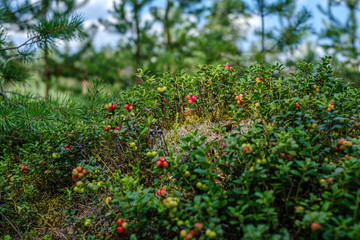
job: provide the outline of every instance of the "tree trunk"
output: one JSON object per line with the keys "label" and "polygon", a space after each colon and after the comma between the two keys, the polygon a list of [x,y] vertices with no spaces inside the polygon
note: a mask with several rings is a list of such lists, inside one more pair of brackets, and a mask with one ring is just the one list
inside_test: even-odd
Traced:
{"label": "tree trunk", "polygon": [[141,36],[139,24],[140,24],[139,21],[139,7],[136,3],[134,10],[135,18],[136,36],[136,52],[135,54],[136,68],[140,67],[140,54],[141,42],[140,40]]}
{"label": "tree trunk", "polygon": [[357,70],[355,71],[360,72],[359,70],[358,57],[358,51],[356,45],[357,34],[356,29],[357,31],[357,26],[356,11],[357,3],[353,4],[355,5],[349,5],[351,24],[350,28],[351,30],[351,43],[353,54],[354,54],[353,57],[355,61],[354,62],[354,70]]}
{"label": "tree trunk", "polygon": [[[50,83],[50,79],[49,62],[48,54],[49,54],[47,43],[45,43],[44,52],[44,69],[43,76],[45,84],[45,99],[47,102],[49,97]],[[42,2],[42,6],[41,13],[45,18],[48,10],[48,8],[50,3],[49,0],[44,0]]]}
{"label": "tree trunk", "polygon": [[[135,20],[136,34],[136,50],[135,54],[136,70],[142,66],[140,66],[141,56],[141,35],[139,23],[139,5],[137,4],[135,4],[134,9]],[[135,83],[140,83],[141,81],[141,79],[137,77],[136,77],[135,81],[137,82]]]}
{"label": "tree trunk", "polygon": [[[171,0],[167,0],[167,4],[165,13],[164,22],[164,31],[166,35],[166,41],[167,39],[166,45],[167,51],[169,51],[171,50],[171,46],[172,42],[170,30],[169,15],[170,10],[172,5]],[[170,72],[171,70],[171,63],[168,63],[167,66],[167,71]]]}
{"label": "tree trunk", "polygon": [[49,97],[50,83],[50,76],[49,67],[48,52],[48,48],[46,44],[45,43],[44,54],[44,74],[45,90],[45,98],[47,102]]}

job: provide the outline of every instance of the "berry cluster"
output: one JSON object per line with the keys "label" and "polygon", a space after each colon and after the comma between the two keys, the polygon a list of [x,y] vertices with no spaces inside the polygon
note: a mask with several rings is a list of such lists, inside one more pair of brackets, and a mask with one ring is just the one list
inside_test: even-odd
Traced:
{"label": "berry cluster", "polygon": [[351,148],[352,146],[352,142],[350,141],[344,140],[346,139],[342,139],[338,141],[337,144],[338,147],[335,148],[335,152],[339,152],[341,150],[348,149],[346,148]]}
{"label": "berry cluster", "polygon": [[91,219],[86,219],[84,223],[85,228],[86,227],[89,227],[91,223]]}
{"label": "berry cluster", "polygon": [[161,93],[166,91],[167,89],[167,87],[165,86],[161,87],[159,87],[158,86],[157,91]]}
{"label": "berry cluster", "polygon": [[197,188],[201,190],[202,190],[206,188],[206,184],[204,184],[201,182],[197,182],[196,185]]}
{"label": "berry cluster", "polygon": [[20,167],[20,170],[21,168],[24,172],[28,172],[28,166],[26,165],[25,167],[23,163]]}
{"label": "berry cluster", "polygon": [[180,200],[177,198],[168,197],[168,198],[162,200],[163,204],[165,204],[165,207],[169,209],[169,217],[174,218],[175,218],[177,210],[177,207]]}
{"label": "berry cluster", "polygon": [[333,179],[331,178],[328,178],[324,179],[320,179],[319,184],[320,182],[320,185],[326,188],[326,189],[330,187],[328,186],[333,183]]}
{"label": "berry cluster", "polygon": [[194,103],[196,101],[197,97],[195,95],[191,96],[192,95],[187,95],[186,98],[188,101],[187,101],[190,105]]}
{"label": "berry cluster", "polygon": [[113,133],[115,129],[116,130],[120,130],[120,128],[118,125],[114,130],[114,127],[113,129],[111,125],[108,125],[104,127],[104,130],[110,133]]}
{"label": "berry cluster", "polygon": [[147,157],[156,157],[157,156],[157,152],[156,151],[152,151],[152,153],[150,150],[148,153],[147,151],[147,155],[146,153]]}
{"label": "berry cluster", "polygon": [[320,87],[319,89],[317,85],[313,85],[314,86],[312,86],[314,90],[315,88],[315,91],[319,93],[320,91]]}
{"label": "berry cluster", "polygon": [[317,230],[322,228],[322,225],[318,223],[312,223],[311,226],[312,230],[316,231]]}
{"label": "berry cluster", "polygon": [[73,146],[72,145],[68,146],[70,145],[66,145],[64,146],[65,150],[71,150],[69,149]]}
{"label": "berry cluster", "polygon": [[180,231],[180,237],[181,237],[187,240],[190,239],[194,238],[196,236],[196,232],[193,230],[189,230],[189,232],[186,231],[186,229],[184,229]]}
{"label": "berry cluster", "polygon": [[82,181],[78,181],[77,183],[76,181],[76,186],[74,188],[74,192],[79,193],[81,194],[85,192],[84,183]]}
{"label": "berry cluster", "polygon": [[135,142],[131,142],[130,145],[129,145],[132,150],[133,151],[137,151],[138,149],[138,147],[137,147]]}
{"label": "berry cluster", "polygon": [[125,104],[124,108],[129,112],[133,109],[134,105],[132,104],[128,105],[130,104]]}
{"label": "berry cluster", "polygon": [[105,105],[105,110],[106,108],[109,112],[113,112],[116,108],[116,104],[113,103],[109,103]]}
{"label": "berry cluster", "polygon": [[127,233],[127,229],[128,223],[126,222],[122,219],[118,219],[116,222],[116,224],[118,227],[117,226],[116,230],[121,236],[125,236]]}
{"label": "berry cluster", "polygon": [[[236,96],[235,99],[236,99],[238,104],[242,105],[245,104],[244,99],[244,94],[240,94]],[[250,98],[249,95],[246,95],[245,98],[248,99]]]}
{"label": "berry cluster", "polygon": [[252,149],[251,144],[247,143],[243,143],[245,144],[242,144],[243,152],[246,153],[250,151],[252,151]]}
{"label": "berry cluster", "polygon": [[162,156],[161,155],[156,163],[156,165],[160,168],[164,168],[168,167],[169,163],[166,161],[165,157]]}
{"label": "berry cluster", "polygon": [[233,71],[233,67],[232,67],[228,64],[227,64],[223,66],[225,67],[223,68],[228,68],[227,71]]}
{"label": "berry cluster", "polygon": [[205,235],[211,239],[217,238],[216,237],[216,232],[209,229],[208,228],[205,232]]}
{"label": "berry cluster", "polygon": [[282,159],[286,159],[287,158],[288,160],[292,160],[293,158],[294,157],[290,154],[289,153],[286,157],[286,154],[285,153],[281,153],[280,156]]}
{"label": "berry cluster", "polygon": [[88,183],[88,187],[94,191],[95,191],[99,190],[97,189],[103,186],[103,184],[104,183],[100,182],[93,181],[92,183]]}
{"label": "berry cluster", "polygon": [[80,166],[78,166],[72,170],[72,178],[75,180],[79,178],[80,179],[81,179],[86,176],[84,175],[88,172]]}
{"label": "berry cluster", "polygon": [[160,190],[159,188],[156,192],[156,195],[162,197],[163,195],[164,197],[166,193],[166,189],[165,188]]}
{"label": "berry cluster", "polygon": [[344,154],[344,158],[347,160],[349,160],[355,157],[352,156],[349,156],[347,153],[345,156]]}
{"label": "berry cluster", "polygon": [[257,83],[262,82],[264,80],[263,77],[256,77],[256,79],[255,79]]}
{"label": "berry cluster", "polygon": [[334,110],[334,106],[335,104],[336,103],[332,102],[328,105],[327,112],[332,112],[330,111]]}

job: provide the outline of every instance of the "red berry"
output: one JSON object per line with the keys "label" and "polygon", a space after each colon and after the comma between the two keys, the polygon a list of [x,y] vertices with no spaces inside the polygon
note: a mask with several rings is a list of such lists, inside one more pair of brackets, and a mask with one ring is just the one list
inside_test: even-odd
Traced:
{"label": "red berry", "polygon": [[169,163],[167,161],[163,161],[162,164],[163,167],[167,167]]}
{"label": "red berry", "polygon": [[44,161],[43,160],[42,165],[46,165],[46,163],[48,162]]}
{"label": "red berry", "polygon": [[191,99],[187,101],[189,104],[193,104],[193,101]]}
{"label": "red berry", "polygon": [[190,233],[189,233],[185,235],[184,239],[188,240],[193,238],[193,235]]}
{"label": "red berry", "polygon": [[165,157],[161,156],[159,157],[159,161],[165,161]]}
{"label": "red berry", "polygon": [[249,150],[249,148],[245,147],[243,150],[244,153],[247,153]]}
{"label": "red berry", "polygon": [[188,100],[192,99],[191,98],[191,95],[187,95],[186,98]]}
{"label": "red berry", "polygon": [[163,164],[162,163],[164,162],[160,161],[157,161],[156,164],[159,168],[161,168]]}
{"label": "red berry", "polygon": [[112,104],[112,109],[116,109],[116,104]]}
{"label": "red berry", "polygon": [[104,129],[106,131],[108,131],[107,126],[105,126]]}
{"label": "red berry", "polygon": [[196,96],[192,96],[191,99],[194,103],[195,102],[197,97]]}
{"label": "red berry", "polygon": [[117,229],[118,234],[119,233],[123,233],[124,232],[124,228],[122,226],[118,226]]}
{"label": "red berry", "polygon": [[28,166],[24,166],[24,172],[27,172],[28,170]]}
{"label": "red berry", "polygon": [[127,109],[131,106],[129,104],[125,104],[124,108]]}
{"label": "red berry", "polygon": [[312,222],[311,227],[313,230],[317,230],[323,227],[318,223],[313,223]]}
{"label": "red berry", "polygon": [[326,182],[331,183],[333,183],[333,179],[332,178],[328,178],[327,177]]}
{"label": "red berry", "polygon": [[79,172],[82,172],[83,168],[81,166],[77,166],[75,169]]}
{"label": "red berry", "polygon": [[223,66],[225,67],[223,68],[230,67],[230,66],[231,65],[227,64]]}
{"label": "red berry", "polygon": [[131,104],[130,103],[129,110],[132,110],[134,106],[135,105]]}
{"label": "red berry", "polygon": [[338,141],[337,144],[339,146],[343,145],[346,140],[344,139],[342,139]]}
{"label": "red berry", "polygon": [[199,230],[199,231],[203,229],[203,224],[198,222],[198,224],[197,222],[194,226],[195,229]]}
{"label": "red berry", "polygon": [[160,190],[157,190],[156,193],[156,195],[160,196],[161,194]]}
{"label": "red berry", "polygon": [[24,165],[23,163],[20,167],[20,169],[24,169]]}
{"label": "red berry", "polygon": [[160,192],[161,197],[162,196],[166,194],[166,189],[161,189]]}
{"label": "red berry", "polygon": [[120,127],[118,126],[117,125],[116,130],[120,130]]}
{"label": "red berry", "polygon": [[162,203],[163,205],[166,199],[165,198],[162,200]]}
{"label": "red berry", "polygon": [[72,175],[72,179],[76,180],[77,178],[77,176]]}
{"label": "red berry", "polygon": [[233,71],[233,67],[229,67],[229,70],[232,71]]}
{"label": "red berry", "polygon": [[118,219],[116,223],[118,226],[122,226],[124,222],[124,220],[122,219]]}
{"label": "red berry", "polygon": [[193,236],[191,237],[195,237],[196,236],[196,232],[194,230],[190,230],[189,233]]}
{"label": "red berry", "polygon": [[293,159],[293,156],[289,154],[288,156],[287,154],[288,159],[291,160]]}
{"label": "red berry", "polygon": [[280,156],[281,158],[285,159],[286,156],[285,153],[281,153]]}

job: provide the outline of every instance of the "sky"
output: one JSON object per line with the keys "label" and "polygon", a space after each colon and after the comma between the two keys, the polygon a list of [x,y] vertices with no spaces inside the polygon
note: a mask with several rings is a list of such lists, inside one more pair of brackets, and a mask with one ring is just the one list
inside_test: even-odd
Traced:
{"label": "sky", "polygon": [[[113,4],[113,0],[90,0],[88,4],[78,10],[80,12],[86,17],[85,28],[97,22],[99,18],[106,19],[112,18],[109,12],[112,8]],[[325,17],[320,12],[317,7],[318,4],[325,6],[327,0],[297,0],[299,9],[304,6],[308,8],[312,13],[312,17],[311,21],[313,29],[320,32],[322,25],[322,19]],[[99,26],[99,29],[95,37],[94,42],[95,45],[98,49],[104,46],[116,46],[121,37],[119,34],[108,32],[103,26]],[[255,16],[248,20],[250,27],[254,30],[260,27],[260,19]],[[26,33],[17,33],[11,32],[16,43],[22,43],[26,38]],[[343,8],[339,7],[334,13],[343,21],[346,14]],[[272,17],[267,17],[264,25],[273,26],[277,24],[276,19]],[[154,0],[154,5],[161,7],[165,5],[165,0]],[[143,13],[143,19],[150,19],[151,15],[148,8]],[[78,42],[73,42],[69,45],[76,49]],[[162,26],[153,26],[155,30],[159,30]],[[255,40],[255,36],[249,36],[250,41]],[[245,46],[245,48],[251,47],[249,41]],[[251,4],[252,0],[244,0]],[[240,19],[239,23],[244,23]],[[313,37],[312,41],[317,41]],[[211,0],[204,0],[210,2],[211,4]]]}

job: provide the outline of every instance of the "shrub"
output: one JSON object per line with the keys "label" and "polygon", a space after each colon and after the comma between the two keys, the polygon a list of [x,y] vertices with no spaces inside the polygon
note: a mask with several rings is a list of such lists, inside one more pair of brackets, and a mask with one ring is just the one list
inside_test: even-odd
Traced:
{"label": "shrub", "polygon": [[[189,76],[183,73],[172,76],[168,74],[155,78],[139,72],[142,83],[121,94],[115,99],[107,99],[93,106],[102,110],[82,117],[78,115],[74,124],[60,124],[42,132],[38,145],[46,146],[43,151],[35,152],[36,142],[31,138],[21,144],[28,160],[48,155],[47,148],[57,152],[66,163],[47,165],[47,170],[56,173],[46,181],[60,184],[54,179],[64,179],[64,196],[67,200],[64,221],[76,228],[75,235],[89,239],[113,239],[123,237],[133,239],[313,239],[358,239],[360,235],[359,214],[360,156],[358,90],[348,87],[347,83],[333,76],[329,58],[323,58],[320,64],[300,62],[297,72],[287,75],[282,73],[282,65],[253,64],[243,72],[230,71],[230,66],[221,67],[201,66],[196,76]],[[8,196],[23,188],[22,198],[18,197],[12,202],[19,204],[44,191],[28,183],[37,181],[35,177],[45,170],[42,165],[25,173],[21,171],[12,159],[16,152],[9,141],[3,143],[7,158],[0,171],[15,171],[21,177],[10,183],[7,177],[2,177],[6,186],[1,195]],[[214,136],[210,139],[201,128],[179,139],[176,134],[178,127],[209,119],[218,124],[212,130]],[[83,178],[70,182],[72,169],[80,165],[87,172]],[[30,220],[37,216],[21,217],[10,211],[19,226],[26,230],[26,219],[30,230]],[[57,147],[64,143],[76,146],[72,152]],[[9,234],[12,230],[7,221],[2,221]],[[75,139],[64,139],[65,132],[74,135]],[[12,203],[5,203],[6,209],[12,209]],[[188,95],[197,97],[189,103]],[[191,117],[183,113],[192,110]],[[169,136],[164,133],[173,132],[175,136]],[[243,125],[245,119],[252,125]]]}

